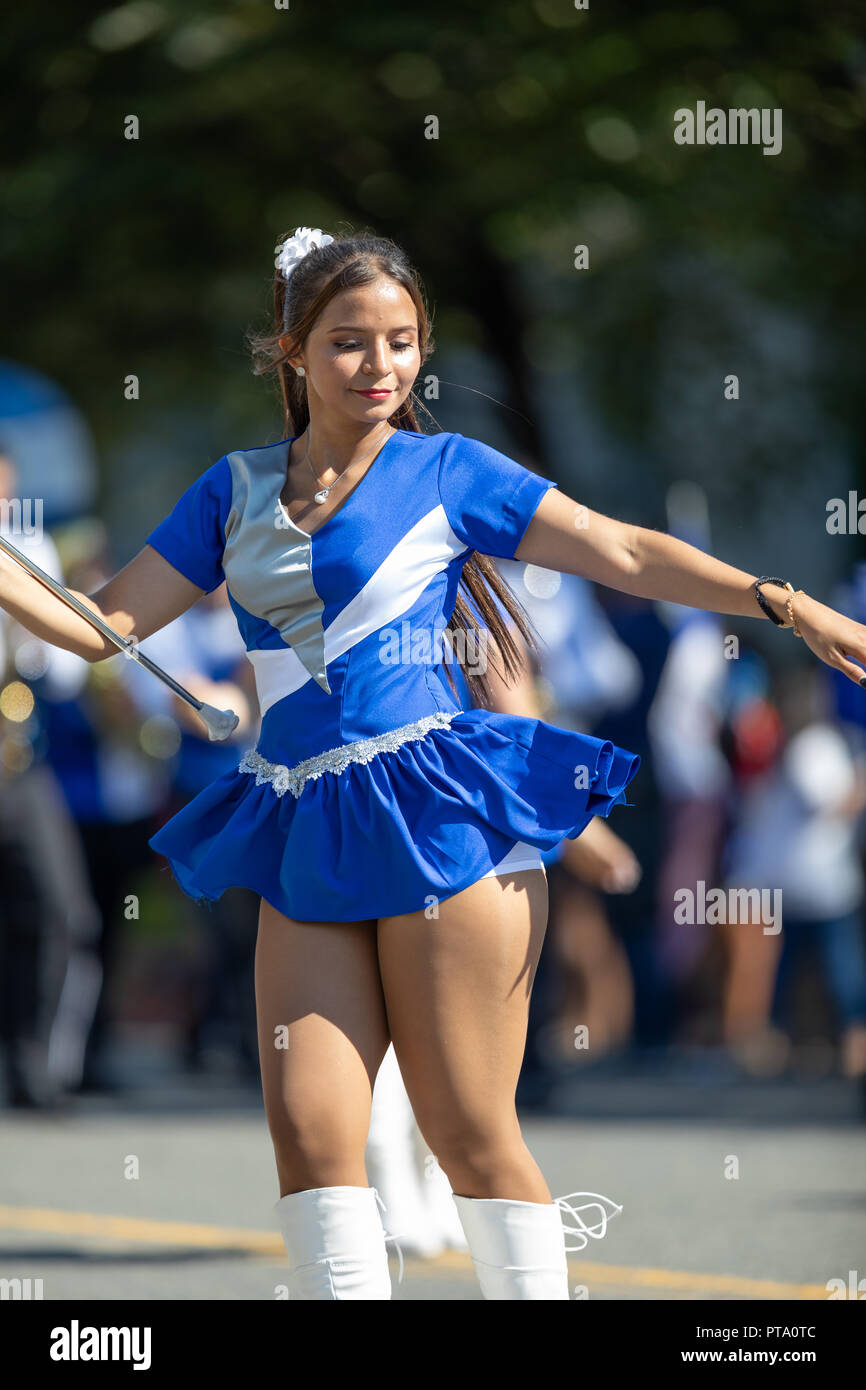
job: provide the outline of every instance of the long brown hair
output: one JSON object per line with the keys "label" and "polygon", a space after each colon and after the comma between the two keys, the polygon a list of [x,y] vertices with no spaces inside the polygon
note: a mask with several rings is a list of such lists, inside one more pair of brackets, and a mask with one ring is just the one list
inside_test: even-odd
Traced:
{"label": "long brown hair", "polygon": [[[288,284],[276,269],[273,288],[274,325],[270,331],[248,335],[256,375],[276,372],[282,399],[285,437],[302,435],[310,420],[305,384],[287,360],[297,355],[328,302],[342,290],[369,284],[384,275],[403,287],[411,298],[417,313],[421,365],[429,358],[435,346],[431,330],[431,320],[419,278],[403,250],[389,238],[351,233],[340,235],[328,245],[311,249],[295,267]],[[508,684],[522,672],[524,656],[491,596],[495,596],[509,615],[528,648],[538,650],[526,613],[490,557],[473,552],[463,565],[453,612],[448,624],[453,650],[476,705],[488,705],[492,694],[485,675],[468,669],[466,651],[486,651]],[[426,409],[413,390],[388,420],[392,427],[419,432],[415,406]],[[465,590],[490,635],[486,640],[461,589]],[[453,675],[445,666],[452,692],[456,693]],[[288,338],[288,349],[281,347],[280,338]],[[452,643],[461,629],[463,640]]]}

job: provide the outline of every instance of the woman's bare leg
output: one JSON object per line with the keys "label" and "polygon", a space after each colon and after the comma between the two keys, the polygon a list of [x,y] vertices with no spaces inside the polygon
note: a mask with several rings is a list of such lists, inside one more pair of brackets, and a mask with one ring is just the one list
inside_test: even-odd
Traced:
{"label": "woman's bare leg", "polygon": [[255,964],[259,1049],[266,1116],[274,1147],[281,1197],[293,1192],[340,1185],[366,1187],[368,1183],[364,1160],[374,1080],[390,1040],[378,965],[375,919],[351,923],[299,922],[288,918],[263,900],[260,909]]}
{"label": "woman's bare leg", "polygon": [[547,880],[542,870],[534,869],[482,880],[438,904],[438,917],[427,917],[423,911],[378,920],[379,965],[395,1051],[420,1130],[457,1193],[467,1197],[504,1198],[548,1204],[552,1197],[537,1164],[523,1142],[515,1106],[515,1092],[525,1047],[529,999],[547,923]]}

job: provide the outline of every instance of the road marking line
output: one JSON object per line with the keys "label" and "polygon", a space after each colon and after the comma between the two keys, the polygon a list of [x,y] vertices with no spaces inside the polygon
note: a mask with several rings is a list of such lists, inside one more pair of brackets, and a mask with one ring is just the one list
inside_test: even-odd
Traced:
{"label": "road marking line", "polygon": [[269,1232],[246,1228],[234,1228],[192,1223],[112,1216],[89,1212],[75,1212],[53,1209],[0,1206],[0,1227],[83,1236],[92,1236],[159,1244],[183,1244],[206,1248],[234,1248],[265,1253],[286,1253],[280,1238]]}
{"label": "road marking line", "polygon": [[[108,1215],[43,1208],[0,1206],[0,1228],[167,1245],[182,1245],[214,1249],[233,1249],[266,1257],[286,1259],[282,1238],[266,1230]],[[827,1288],[819,1284],[800,1284],[738,1276],[644,1267],[619,1266],[569,1259],[569,1277],[589,1285],[679,1289],[691,1292],[735,1294],[746,1298],[826,1300]],[[407,1267],[430,1275],[472,1274],[471,1260],[467,1252],[448,1250],[431,1261],[407,1257]]]}

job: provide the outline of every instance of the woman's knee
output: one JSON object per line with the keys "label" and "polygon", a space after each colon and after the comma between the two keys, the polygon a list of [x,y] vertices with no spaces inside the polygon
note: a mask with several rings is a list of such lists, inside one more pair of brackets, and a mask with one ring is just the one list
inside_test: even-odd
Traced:
{"label": "woman's knee", "polygon": [[425,1136],[432,1147],[438,1164],[447,1175],[454,1190],[468,1193],[468,1187],[487,1188],[490,1184],[514,1174],[523,1172],[529,1155],[515,1118],[513,1125],[505,1127],[499,1124],[489,1129],[472,1126],[461,1128],[450,1125]]}
{"label": "woman's knee", "polygon": [[297,1174],[301,1186],[307,1185],[305,1179],[317,1175],[322,1179],[313,1185],[329,1185],[346,1179],[332,1176],[329,1183],[326,1176],[363,1166],[369,1117],[350,1105],[342,1106],[333,1100],[327,1103],[301,1103],[281,1098],[266,1105],[267,1121],[278,1169],[283,1174]]}

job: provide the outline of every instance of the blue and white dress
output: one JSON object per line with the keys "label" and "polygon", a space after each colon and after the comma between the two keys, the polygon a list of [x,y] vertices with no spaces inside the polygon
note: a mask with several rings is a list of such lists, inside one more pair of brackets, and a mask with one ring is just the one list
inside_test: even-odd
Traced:
{"label": "blue and white dress", "polygon": [[594,815],[607,816],[640,767],[640,757],[609,742],[530,718],[459,706],[448,683],[449,642],[442,637],[453,610],[462,566],[471,552],[512,559],[543,494],[556,485],[481,442],[457,433],[393,433],[339,509],[310,536],[293,522],[281,501],[291,440],[226,454],[200,476],[146,540],[178,571],[208,593],[224,582],[254,674],[262,718],[257,747],[247,750],[237,769],[214,780],[150,839],[187,896],[213,901],[232,885],[248,887],[290,918],[317,921],[359,920],[423,910],[490,874],[520,842],[543,851],[580,834]]}

